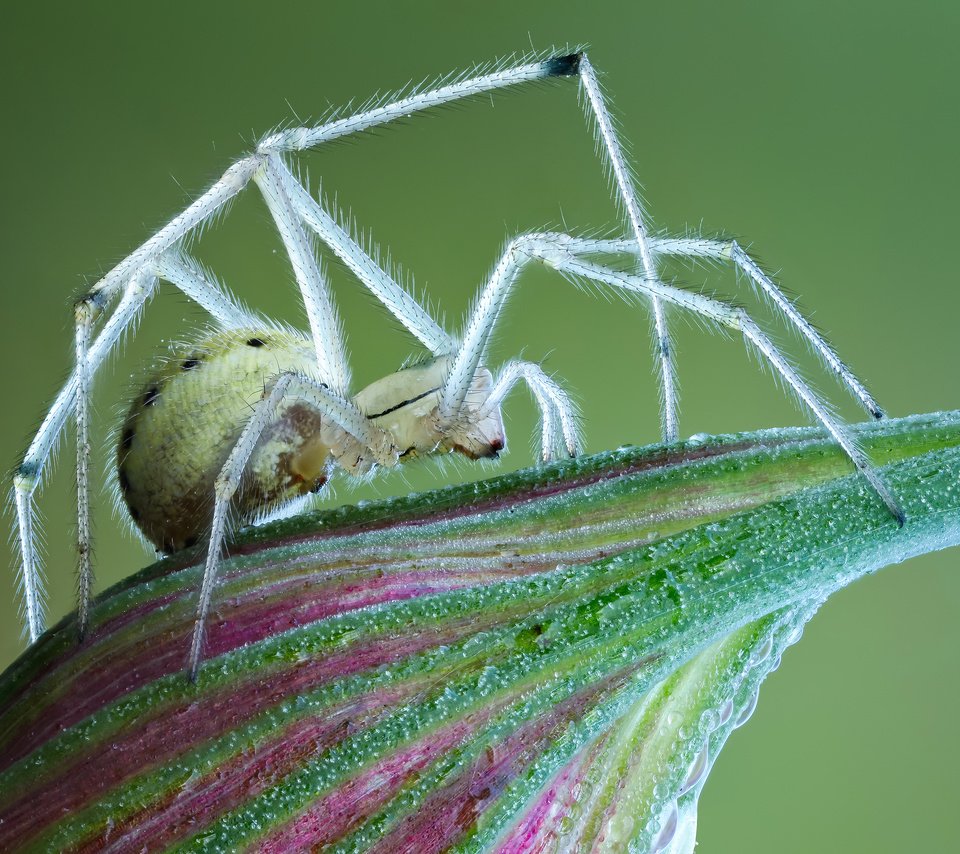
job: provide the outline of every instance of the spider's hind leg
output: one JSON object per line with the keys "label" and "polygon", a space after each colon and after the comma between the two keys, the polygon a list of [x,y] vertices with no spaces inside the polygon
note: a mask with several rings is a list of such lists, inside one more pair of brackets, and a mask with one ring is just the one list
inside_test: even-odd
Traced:
{"label": "spider's hind leg", "polygon": [[393,466],[399,455],[389,435],[364,415],[354,403],[330,391],[323,383],[297,373],[287,372],[279,375],[267,393],[255,404],[248,420],[215,481],[214,509],[204,570],[187,668],[190,678],[195,680],[202,660],[206,625],[217,576],[232,501],[241,483],[241,478],[262,435],[277,416],[278,409],[288,397],[296,396],[298,404],[307,406],[340,430],[340,435],[334,437],[329,453],[347,472],[363,474],[375,465]]}
{"label": "spider's hind leg", "polygon": [[21,575],[24,594],[26,627],[31,642],[35,642],[44,629],[43,601],[34,509],[34,496],[41,483],[44,466],[54,450],[70,415],[76,413],[78,454],[77,467],[79,574],[78,609],[81,634],[87,628],[93,577],[90,549],[89,493],[87,472],[89,449],[89,399],[95,374],[136,319],[155,291],[158,277],[164,278],[210,313],[219,325],[225,328],[255,325],[257,320],[240,306],[190,258],[175,250],[164,253],[133,274],[124,285],[118,302],[91,343],[90,336],[98,314],[104,309],[108,291],[95,288],[77,302],[77,310],[84,316],[77,318],[77,361],[73,372],[59,392],[14,474],[14,493],[21,558]]}
{"label": "spider's hind leg", "polygon": [[26,626],[31,643],[36,641],[44,629],[41,581],[34,511],[34,495],[42,480],[44,466],[55,448],[61,433],[70,415],[78,411],[78,497],[81,501],[78,523],[80,558],[80,574],[78,592],[81,631],[85,628],[89,609],[90,586],[92,582],[89,551],[90,537],[87,476],[89,395],[93,375],[152,294],[156,283],[156,275],[150,271],[136,273],[125,286],[120,301],[91,345],[90,335],[95,317],[103,304],[95,290],[77,302],[76,367],[56,397],[14,474],[14,492],[21,557],[21,574],[24,591]]}
{"label": "spider's hind leg", "polygon": [[91,554],[92,547],[89,490],[89,474],[90,452],[89,421],[91,382],[89,355],[91,332],[94,316],[94,307],[89,299],[83,298],[75,305],[75,343],[77,388],[75,417],[76,425],[77,546],[78,554],[78,630],[81,639],[85,636],[89,622],[93,577]]}

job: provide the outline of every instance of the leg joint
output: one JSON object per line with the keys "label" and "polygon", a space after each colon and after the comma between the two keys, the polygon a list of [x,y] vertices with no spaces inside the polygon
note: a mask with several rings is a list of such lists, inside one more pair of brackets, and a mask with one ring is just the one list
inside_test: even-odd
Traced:
{"label": "leg joint", "polygon": [[107,307],[108,297],[104,289],[91,291],[77,299],[74,304],[74,313],[75,319],[78,324],[91,322]]}
{"label": "leg joint", "polygon": [[17,492],[22,493],[30,494],[34,491],[40,475],[40,468],[39,464],[31,460],[22,462],[15,471],[13,477],[14,487]]}
{"label": "leg joint", "polygon": [[214,488],[215,499],[218,501],[230,501],[236,492],[239,482],[239,478],[233,476],[231,471],[226,473],[222,473],[216,478]]}
{"label": "leg joint", "polygon": [[569,55],[555,57],[545,60],[544,65],[544,70],[547,76],[578,76],[581,64],[586,58],[585,52],[577,52]]}
{"label": "leg joint", "polygon": [[551,267],[558,268],[565,253],[560,247],[560,235],[550,232],[531,232],[514,237],[508,244],[505,255],[525,255],[546,264]]}

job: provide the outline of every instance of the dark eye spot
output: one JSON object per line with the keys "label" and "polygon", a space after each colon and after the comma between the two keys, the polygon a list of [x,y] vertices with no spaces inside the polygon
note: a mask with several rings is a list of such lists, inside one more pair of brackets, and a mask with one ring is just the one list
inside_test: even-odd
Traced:
{"label": "dark eye spot", "polygon": [[260,347],[265,346],[267,342],[260,338],[255,337],[247,340],[246,344],[251,347]]}
{"label": "dark eye spot", "polygon": [[134,436],[134,431],[132,427],[126,427],[123,432],[121,442],[121,449],[124,451],[129,451],[131,447]]}
{"label": "dark eye spot", "polygon": [[144,394],[142,404],[145,408],[154,404],[159,394],[159,389],[155,386],[151,386]]}
{"label": "dark eye spot", "polygon": [[186,359],[181,364],[181,370],[188,371],[193,369],[200,365],[200,360],[196,359]]}

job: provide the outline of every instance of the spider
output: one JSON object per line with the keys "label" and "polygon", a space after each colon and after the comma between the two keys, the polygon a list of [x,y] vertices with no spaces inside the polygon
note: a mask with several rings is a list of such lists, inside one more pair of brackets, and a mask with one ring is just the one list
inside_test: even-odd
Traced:
{"label": "spider", "polygon": [[[337,469],[355,477],[420,456],[455,452],[474,459],[496,456],[506,445],[500,405],[521,380],[530,388],[541,413],[541,454],[544,461],[579,453],[575,411],[565,391],[536,364],[514,359],[494,374],[485,364],[488,342],[521,269],[532,261],[549,266],[568,279],[590,281],[625,295],[639,295],[650,301],[657,344],[664,441],[678,439],[675,379],[664,305],[670,303],[742,334],[829,432],[900,525],[904,516],[895,498],[848,433],[744,309],[662,282],[657,266],[664,255],[728,261],[770,299],[874,418],[884,414],[860,381],[735,240],[651,236],[595,72],[585,53],[577,52],[480,69],[314,127],[295,127],[270,134],[189,206],[105,275],[75,305],[75,366],[13,476],[27,629],[32,643],[43,631],[32,501],[45,465],[71,413],[76,421],[78,521],[78,626],[82,638],[90,623],[92,579],[89,484],[91,379],[163,279],[208,311],[218,329],[169,357],[134,400],[119,437],[117,471],[120,490],[134,523],[161,553],[170,553],[207,539],[206,560],[186,670],[195,678],[203,656],[204,630],[229,524],[252,522],[266,512],[320,489]],[[522,234],[509,241],[458,336],[447,332],[303,185],[287,162],[292,154],[470,96],[550,78],[576,78],[629,229],[620,239],[596,239],[549,231]],[[305,306],[309,331],[294,331],[247,311],[187,252],[186,242],[251,182],[257,185],[286,250]],[[351,394],[348,365],[336,310],[311,242],[312,231],[431,354]],[[630,260],[629,273],[601,261],[619,256]]]}

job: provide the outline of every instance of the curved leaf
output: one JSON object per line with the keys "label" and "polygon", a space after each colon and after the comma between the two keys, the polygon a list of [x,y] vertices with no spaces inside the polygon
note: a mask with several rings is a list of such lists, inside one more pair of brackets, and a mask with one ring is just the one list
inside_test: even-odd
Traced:
{"label": "curved leaf", "polygon": [[862,425],[858,437],[908,511],[901,530],[840,453],[816,430],[771,431],[656,448],[620,450],[409,498],[309,515],[245,533],[225,561],[210,624],[207,657],[195,686],[183,674],[202,554],[184,552],[144,570],[99,597],[89,638],[77,646],[72,616],[50,631],[0,677],[0,850],[293,850],[311,846],[348,851],[693,850],[697,797],[711,763],[732,729],[750,715],[760,682],[823,599],[866,572],[960,539],[960,412]]}

